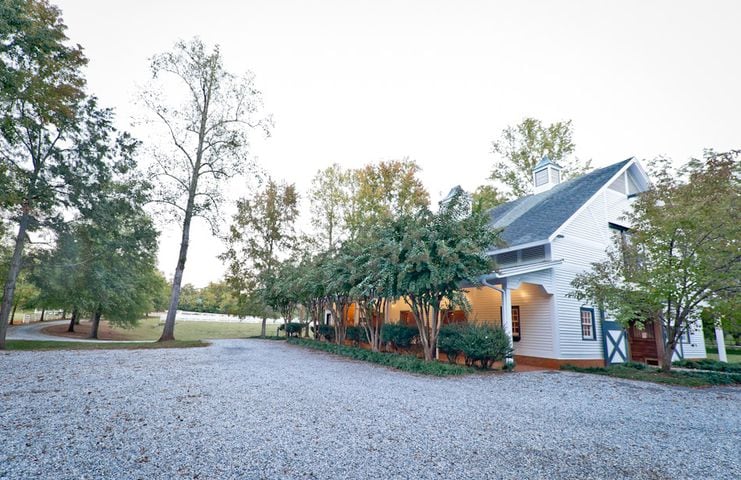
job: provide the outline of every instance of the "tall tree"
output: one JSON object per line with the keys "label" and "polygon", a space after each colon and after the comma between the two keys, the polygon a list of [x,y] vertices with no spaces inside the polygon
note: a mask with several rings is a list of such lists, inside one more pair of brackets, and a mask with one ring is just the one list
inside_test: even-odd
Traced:
{"label": "tall tree", "polygon": [[472,195],[472,208],[476,211],[487,211],[507,201],[506,196],[497,188],[491,185],[485,184],[476,188]]}
{"label": "tall tree", "polygon": [[349,182],[351,181],[351,173],[344,170],[339,164],[334,164],[324,169],[319,170],[312,180],[309,196],[311,213],[311,223],[315,230],[317,238],[322,248],[329,250],[333,249],[347,236],[347,222],[351,205],[349,204],[350,198]]}
{"label": "tall tree", "polygon": [[721,313],[741,294],[741,208],[741,165],[738,151],[723,154],[707,153],[704,160],[694,160],[678,172],[671,168],[668,159],[658,159],[653,162],[653,170],[657,172],[655,184],[637,199],[628,218],[632,225],[629,236],[618,239],[607,260],[593,264],[592,270],[577,276],[573,282],[575,298],[586,300],[613,314],[623,324],[657,322],[663,327],[664,339],[658,338],[663,370],[671,369],[671,359],[681,338],[694,328],[702,310],[714,308]]}
{"label": "tall tree", "polygon": [[591,160],[585,162],[570,157],[575,148],[572,138],[573,132],[571,121],[558,122],[545,126],[540,120],[533,118],[525,118],[521,123],[504,129],[499,139],[492,142],[492,151],[498,158],[495,163],[489,178],[494,181],[500,182],[507,188],[510,199],[533,193],[532,171],[536,164],[546,155],[553,161],[562,167],[562,178],[567,179],[580,175],[591,169]]}
{"label": "tall tree", "polygon": [[354,193],[355,214],[349,223],[352,239],[368,235],[378,226],[395,217],[416,214],[429,206],[429,195],[422,183],[417,177],[420,168],[416,163],[407,159],[402,160],[384,161],[374,164],[370,164],[354,172],[353,182],[356,186]]}
{"label": "tall tree", "polygon": [[[298,216],[298,196],[294,185],[281,183],[268,179],[263,187],[254,193],[251,197],[240,199],[237,203],[237,213],[234,215],[227,240],[227,250],[221,257],[227,264],[227,280],[235,289],[239,295],[251,281],[257,282],[257,288],[264,293],[270,290],[276,268],[282,256],[288,256],[296,241],[295,222]],[[265,337],[267,312],[263,312],[261,335]]]}
{"label": "tall tree", "polygon": [[140,99],[153,115],[153,123],[162,127],[155,133],[165,135],[169,140],[167,145],[160,143],[152,152],[154,160],[153,175],[157,177],[159,190],[157,200],[175,213],[182,226],[180,249],[173,279],[169,307],[160,341],[174,340],[175,319],[190,240],[191,223],[194,217],[203,217],[214,226],[222,200],[221,191],[224,181],[247,170],[250,164],[248,160],[248,132],[259,126],[268,132],[269,120],[255,119],[261,107],[261,93],[255,88],[252,73],[236,76],[225,70],[221,53],[218,46],[210,51],[198,38],[185,42],[180,40],[171,51],[154,56],[151,63],[153,81]]}
{"label": "tall tree", "polygon": [[94,313],[90,337],[97,338],[100,321],[102,317],[111,323],[118,325],[135,324],[150,308],[156,269],[157,233],[150,218],[142,209],[147,195],[144,186],[135,181],[110,182],[104,190],[104,197],[89,208],[83,209],[76,226],[76,233],[80,246],[80,289],[75,293],[81,309]]}
{"label": "tall tree", "polygon": [[11,210],[17,229],[9,269],[6,275],[0,312],[0,349],[4,348],[6,329],[29,231],[40,227],[65,209],[90,201],[107,175],[105,165],[113,131],[110,111],[98,109],[94,98],[86,98],[81,70],[86,63],[80,46],[69,46],[59,10],[42,0],[8,0],[0,8],[0,56],[2,87],[0,91],[0,161],[4,186],[2,204]]}

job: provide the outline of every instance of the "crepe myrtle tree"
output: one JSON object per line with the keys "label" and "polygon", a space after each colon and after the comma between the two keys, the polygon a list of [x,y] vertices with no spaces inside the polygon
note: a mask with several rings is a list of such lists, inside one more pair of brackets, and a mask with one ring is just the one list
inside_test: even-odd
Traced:
{"label": "crepe myrtle tree", "polygon": [[324,257],[324,253],[313,254],[308,250],[301,251],[301,259],[299,263],[296,280],[298,284],[297,289],[298,300],[304,307],[308,313],[310,322],[313,326],[315,335],[318,335],[318,328],[321,321],[327,305],[324,275],[325,271],[322,267]]}
{"label": "crepe myrtle tree", "polygon": [[351,293],[359,308],[359,326],[365,330],[366,337],[373,351],[380,351],[382,342],[381,332],[384,325],[387,306],[398,296],[397,280],[399,275],[399,266],[396,246],[402,235],[399,223],[388,222],[384,225],[377,227],[363,243],[360,247],[352,265],[352,288]]}
{"label": "crepe myrtle tree", "polygon": [[395,241],[395,250],[391,255],[397,265],[397,290],[410,308],[419,331],[419,336],[426,360],[432,360],[436,355],[438,337],[442,324],[446,306],[460,296],[463,284],[480,285],[480,277],[493,269],[492,260],[485,253],[498,242],[499,232],[489,227],[487,214],[479,211],[470,212],[464,195],[458,193],[436,213],[426,211],[412,217],[404,216],[392,221],[392,229],[398,237]]}
{"label": "crepe myrtle tree", "polygon": [[652,188],[639,197],[627,217],[632,225],[629,235],[616,239],[605,261],[593,264],[591,270],[577,276],[573,282],[573,297],[590,302],[611,313],[623,324],[653,322],[662,325],[664,336],[658,339],[662,369],[669,372],[673,354],[682,337],[691,329],[703,310],[726,311],[730,301],[741,293],[741,212],[739,208],[741,197],[741,165],[738,160],[739,151],[720,153],[708,151],[702,160],[693,160],[677,171],[671,168],[669,160],[662,158],[654,160],[651,165],[656,180]]}
{"label": "crepe myrtle tree", "polygon": [[153,138],[162,137],[162,141],[153,140],[150,151],[153,162],[151,170],[157,189],[156,201],[174,213],[181,226],[181,243],[173,279],[168,311],[160,341],[173,340],[176,313],[190,240],[191,223],[195,217],[202,217],[215,227],[222,198],[221,191],[227,179],[250,170],[248,133],[257,127],[268,134],[271,123],[269,118],[259,118],[262,102],[261,92],[254,87],[254,76],[249,72],[240,76],[227,72],[219,46],[209,49],[198,37],[187,41],[178,41],[171,51],[155,55],[151,60],[152,81],[139,96],[149,115],[144,119],[152,128]]}
{"label": "crepe myrtle tree", "polygon": [[354,300],[353,293],[354,283],[352,263],[357,253],[357,245],[349,241],[344,243],[336,250],[326,256],[321,266],[323,270],[322,275],[326,280],[325,287],[325,297],[326,305],[332,315],[335,334],[334,338],[337,344],[341,346],[346,336],[348,310]]}
{"label": "crepe myrtle tree", "polygon": [[[265,303],[275,311],[280,313],[285,325],[291,322],[298,307],[300,299],[300,278],[298,266],[290,259],[285,261],[278,263],[272,273],[272,277],[271,281],[266,283],[267,287],[264,293]],[[290,333],[286,328],[286,334]]]}

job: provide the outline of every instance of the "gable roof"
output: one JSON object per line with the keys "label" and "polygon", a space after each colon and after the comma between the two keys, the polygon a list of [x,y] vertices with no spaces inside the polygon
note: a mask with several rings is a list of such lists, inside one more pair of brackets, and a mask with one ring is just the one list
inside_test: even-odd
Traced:
{"label": "gable roof", "polygon": [[547,191],[534,195],[529,195],[498,206],[490,210],[490,225],[495,228],[504,228],[500,238],[506,243],[506,248],[537,242],[544,242],[600,189],[627,164],[633,159],[630,158],[559,184]]}

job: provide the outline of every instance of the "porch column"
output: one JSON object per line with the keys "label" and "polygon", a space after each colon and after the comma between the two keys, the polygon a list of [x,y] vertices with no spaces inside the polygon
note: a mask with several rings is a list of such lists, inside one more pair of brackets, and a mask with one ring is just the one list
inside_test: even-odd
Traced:
{"label": "porch column", "polygon": [[[506,334],[509,340],[510,347],[513,347],[512,331],[511,298],[511,291],[505,283],[502,288],[502,327]],[[507,357],[506,363],[511,364],[513,361],[512,357]]]}
{"label": "porch column", "polygon": [[715,327],[716,344],[717,343],[719,361],[724,362],[728,362],[727,357],[722,326],[719,325]]}

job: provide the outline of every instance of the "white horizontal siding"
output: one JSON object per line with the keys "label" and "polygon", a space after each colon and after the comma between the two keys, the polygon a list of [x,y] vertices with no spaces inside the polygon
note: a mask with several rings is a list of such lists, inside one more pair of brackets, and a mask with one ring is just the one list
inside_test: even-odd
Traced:
{"label": "white horizontal siding", "polygon": [[581,320],[581,307],[592,307],[566,295],[573,290],[570,284],[578,270],[568,271],[564,268],[560,268],[555,273],[556,305],[556,319],[558,327],[558,358],[565,359],[604,359],[602,340],[602,332],[598,309],[594,307],[595,315],[596,340],[582,339]]}
{"label": "white horizontal siding", "polygon": [[511,291],[512,296],[511,301],[512,306],[519,306],[520,312],[521,336],[520,341],[514,343],[515,354],[535,357],[550,358],[555,358],[555,353],[553,347],[552,295],[548,295],[540,286],[523,282],[519,288]]}
{"label": "white horizontal siding", "polygon": [[592,307],[568,296],[573,290],[571,282],[578,273],[590,270],[593,263],[606,259],[606,250],[612,246],[612,238],[609,226],[610,222],[625,224],[621,218],[629,207],[629,200],[626,195],[606,189],[577,214],[562,232],[563,237],[555,239],[551,245],[552,260],[562,259],[564,263],[554,268],[554,287],[557,328],[557,343],[558,359],[604,359],[601,325],[598,309],[595,308],[595,316],[596,340],[586,340],[582,338],[580,310],[581,306]]}
{"label": "white horizontal siding", "polygon": [[480,287],[473,289],[467,289],[466,296],[471,306],[471,310],[467,316],[467,320],[472,323],[480,323],[494,325],[501,325],[500,311],[501,305],[501,293],[489,287]]}
{"label": "white horizontal siding", "polygon": [[691,326],[690,343],[687,343],[686,338],[683,338],[682,343],[682,349],[685,359],[696,358],[707,358],[701,322],[697,321]]}

